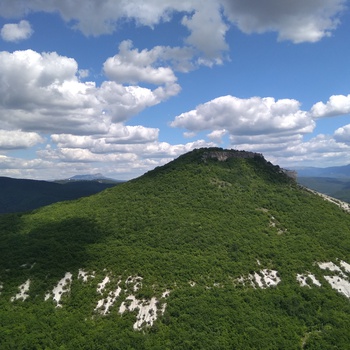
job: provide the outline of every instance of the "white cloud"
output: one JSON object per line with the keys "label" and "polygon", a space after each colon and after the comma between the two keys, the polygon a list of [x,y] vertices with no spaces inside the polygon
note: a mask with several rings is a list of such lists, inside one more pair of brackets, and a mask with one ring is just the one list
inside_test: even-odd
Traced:
{"label": "white cloud", "polygon": [[33,30],[29,22],[25,20],[22,20],[18,23],[13,23],[5,24],[2,28],[0,33],[1,37],[4,41],[15,42],[16,42],[27,39],[33,34]]}
{"label": "white cloud", "polygon": [[66,162],[119,162],[133,162],[137,160],[137,155],[128,153],[115,153],[99,154],[91,152],[89,149],[83,148],[60,148],[56,150],[50,150],[40,151],[39,153],[42,158],[50,160],[60,160]]}
{"label": "white cloud", "polygon": [[[96,36],[116,31],[121,23],[126,20],[138,26],[155,26],[170,20],[176,12],[179,22],[189,31],[183,39],[183,47],[158,46],[142,50],[133,48],[130,41],[122,42],[116,55],[107,59],[104,65],[104,72],[109,79],[98,86],[93,82],[81,82],[89,76],[88,70],[79,70],[76,60],[53,53],[38,53],[34,51],[0,52],[0,129],[0,149],[4,150],[31,147],[43,141],[42,135],[51,135],[52,146],[38,152],[40,159],[28,161],[2,157],[3,164],[7,163],[11,171],[34,175],[40,172],[47,177],[55,170],[72,175],[96,168],[107,175],[126,173],[139,174],[194,148],[214,145],[229,137],[232,146],[264,152],[270,157],[285,157],[289,162],[317,159],[343,156],[350,153],[347,144],[350,132],[348,126],[338,129],[333,136],[322,136],[303,143],[303,135],[313,131],[315,124],[312,118],[345,114],[350,113],[350,96],[332,96],[327,103],[319,102],[309,112],[301,111],[299,102],[291,99],[275,100],[270,97],[241,99],[231,96],[223,96],[203,104],[193,110],[177,116],[170,125],[187,129],[184,136],[193,137],[196,132],[207,131],[208,143],[202,140],[180,146],[158,142],[159,130],[140,126],[125,126],[126,121],[143,110],[178,94],[180,90],[174,71],[188,72],[202,64],[209,65],[222,63],[227,47],[225,36],[231,24],[246,33],[276,32],[279,40],[289,40],[295,43],[317,41],[331,34],[337,26],[346,0],[300,0],[290,1],[268,0],[213,0],[205,2],[198,0],[134,0],[130,1],[96,0],[58,1],[54,0],[0,1],[0,15],[9,17],[25,15],[32,12],[43,11],[60,14],[65,21],[87,35]],[[16,24],[8,33],[13,39],[20,26]],[[138,86],[152,84],[154,88]]]}
{"label": "white cloud", "polygon": [[289,148],[290,156],[288,159],[288,153],[285,162],[293,160],[296,163],[301,163],[303,162],[309,165],[324,167],[336,165],[342,165],[350,163],[350,147],[342,142],[337,142],[332,136],[320,134],[308,141],[300,143],[294,146]]}
{"label": "white cloud", "polygon": [[123,41],[119,46],[119,53],[113,57],[108,58],[104,64],[104,71],[108,78],[118,83],[128,83],[135,84],[141,82],[145,82],[158,85],[167,84],[171,84],[175,82],[176,78],[171,68],[158,66],[154,67],[162,58],[164,48],[158,46],[149,51],[145,49],[140,52],[136,49],[132,49],[132,45],[131,41]]}
{"label": "white cloud", "polygon": [[222,138],[227,134],[227,131],[224,129],[220,130],[215,130],[212,132],[208,134],[209,139],[215,142],[220,143],[222,142]]}
{"label": "white cloud", "polygon": [[350,113],[350,95],[345,96],[343,95],[334,95],[329,98],[326,104],[322,102],[318,102],[313,105],[310,112],[312,116],[316,118],[329,117],[343,115]]}
{"label": "white cloud", "polygon": [[61,148],[90,148],[95,150],[99,149],[101,153],[101,147],[104,146],[105,151],[113,151],[116,147],[113,145],[132,144],[143,144],[156,141],[158,138],[159,129],[153,128],[148,128],[141,126],[125,126],[121,124],[112,124],[107,135],[101,136],[80,136],[69,134],[55,134],[51,135],[51,140]]}
{"label": "white cloud", "polygon": [[298,134],[311,132],[314,127],[314,123],[307,113],[299,109],[300,104],[297,100],[286,99],[276,100],[271,97],[262,98],[258,97],[254,97],[247,99],[242,99],[232,96],[223,96],[200,105],[196,109],[177,116],[170,126],[184,128],[193,131],[212,130],[212,131],[225,129],[232,135],[249,135]]}
{"label": "white cloud", "polygon": [[21,170],[26,169],[30,171],[32,171],[36,169],[39,170],[48,166],[52,165],[52,163],[47,162],[41,159],[37,159],[29,160],[10,157],[4,156],[5,155],[0,155],[0,168],[2,172],[5,171],[9,170],[13,172],[14,171],[18,171],[19,174]]}
{"label": "white cloud", "polygon": [[244,149],[260,149],[263,153],[267,151],[275,150],[286,151],[287,147],[291,147],[302,143],[303,137],[301,134],[295,134],[291,135],[251,135],[247,136],[245,135],[241,136],[233,135],[230,136],[231,147],[235,148]]}
{"label": "white cloud", "polygon": [[[273,139],[260,137],[260,140],[256,139],[252,144],[249,140],[245,140],[249,143],[233,143],[231,146],[235,148],[263,153],[264,157],[273,163],[278,164],[284,167],[291,168],[305,164],[307,166],[325,167],[350,163],[350,146],[338,141],[330,135],[325,135],[321,134],[307,141],[303,141],[301,136],[293,138],[277,138]],[[244,141],[242,138],[240,141]]]}
{"label": "white cloud", "polygon": [[191,138],[196,136],[196,132],[184,132],[183,135],[185,138]]}
{"label": "white cloud", "polygon": [[78,71],[78,75],[80,79],[83,79],[88,77],[90,73],[89,74],[89,70],[85,69],[81,69]]}
{"label": "white cloud", "polygon": [[[258,0],[213,0],[204,2],[199,0],[134,0],[130,1],[96,0],[57,1],[53,0],[13,0],[0,3],[0,15],[7,17],[22,16],[32,12],[44,11],[51,13],[59,13],[62,18],[86,35],[98,36],[102,34],[110,34],[117,30],[119,24],[126,20],[134,21],[137,26],[146,26],[153,27],[171,19],[175,13],[183,14],[181,23],[190,31],[188,37],[183,41],[195,49],[200,55],[197,59],[197,64],[209,65],[222,63],[224,54],[227,49],[225,35],[232,23],[245,33],[262,33],[270,31],[278,32],[278,40],[290,40],[295,43],[320,41],[323,37],[330,36],[339,23],[341,12],[345,8],[346,0],[299,0],[291,1],[269,0],[264,1]],[[186,46],[181,54],[182,69],[188,69],[191,65],[188,59],[189,52],[193,58],[196,53]],[[164,67],[157,74],[163,75],[171,72],[163,71]],[[175,60],[179,57],[179,52],[173,52]],[[184,68],[185,60],[188,67]]]}
{"label": "white cloud", "polygon": [[164,142],[159,142],[151,143],[147,144],[145,148],[141,152],[142,157],[158,158],[161,157],[174,158],[179,156],[196,148],[209,147],[217,146],[212,142],[207,142],[203,140],[197,140],[195,141],[184,144],[172,145],[168,143]]}
{"label": "white cloud", "polygon": [[195,47],[205,54],[203,55],[210,60],[208,66],[212,60],[217,63],[222,63],[221,53],[227,50],[228,46],[225,40],[225,35],[229,27],[224,22],[220,10],[220,3],[213,1],[207,1],[202,3],[192,15],[188,15],[183,18],[182,23],[184,25],[189,29],[191,34],[186,40],[187,43]]}
{"label": "white cloud", "polygon": [[124,143],[142,144],[155,141],[158,139],[159,129],[157,128],[149,128],[138,125],[136,126],[125,126],[116,124],[112,124],[110,129],[108,135],[106,135],[106,142],[113,144],[126,144]]}
{"label": "white cloud", "polygon": [[32,132],[23,132],[19,130],[0,130],[0,150],[20,149],[33,147],[36,144],[44,142],[44,140],[39,134]]}
{"label": "white cloud", "polygon": [[[209,6],[203,6],[203,2],[196,0],[148,0],[147,2],[143,0],[124,1],[104,0],[90,0],[62,1],[58,2],[54,0],[27,0],[25,3],[20,0],[13,0],[4,4],[0,2],[0,15],[9,17],[16,16],[22,16],[31,12],[43,11],[52,13],[58,12],[65,21],[70,23],[74,23],[73,27],[79,30],[86,35],[98,36],[102,34],[110,34],[117,30],[119,23],[125,19],[135,21],[137,26],[146,26],[153,27],[159,23],[169,21],[172,17],[174,13],[183,12],[191,15],[187,19],[185,23],[191,32],[189,42],[202,52],[207,53],[213,58],[214,51],[225,47],[222,30],[224,33],[226,28],[219,12],[220,4],[214,1],[211,7],[213,11],[206,10]],[[209,23],[212,30],[208,30],[209,38],[204,42],[201,36],[203,30],[202,21]],[[222,55],[218,51],[216,59],[220,60]]]}
{"label": "white cloud", "polygon": [[78,65],[74,59],[58,55],[57,53],[46,53],[40,54],[31,50],[11,52],[0,52],[0,118],[3,128],[48,133],[96,134],[107,133],[112,123],[125,121],[146,108],[157,104],[179,92],[180,87],[176,84],[172,84],[159,87],[154,90],[137,86],[124,86],[111,81],[104,81],[99,88],[92,82],[81,83],[78,78]]}
{"label": "white cloud", "polygon": [[350,144],[350,124],[346,125],[337,129],[334,133],[334,139],[338,142],[343,142],[349,144]]}
{"label": "white cloud", "polygon": [[225,12],[231,21],[237,25],[244,33],[262,33],[270,31],[277,31],[279,40],[290,40],[295,43],[308,42],[314,42],[318,41],[324,37],[329,36],[339,23],[339,16],[341,12],[345,7],[346,0],[295,0],[291,1],[269,0],[264,1],[258,0],[221,0],[225,8]]}

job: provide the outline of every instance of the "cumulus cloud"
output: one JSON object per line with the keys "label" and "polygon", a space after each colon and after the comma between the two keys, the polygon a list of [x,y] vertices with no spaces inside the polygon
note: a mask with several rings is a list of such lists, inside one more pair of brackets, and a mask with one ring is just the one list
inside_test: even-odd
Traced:
{"label": "cumulus cloud", "polygon": [[277,31],[279,40],[290,40],[295,43],[308,42],[314,42],[318,41],[324,37],[329,36],[339,23],[339,16],[342,10],[344,10],[346,2],[345,0],[297,0],[291,1],[269,0],[264,1],[256,0],[221,0],[225,8],[225,12],[229,19],[239,27],[239,29],[246,33],[262,33],[270,31]]}
{"label": "cumulus cloud", "polygon": [[89,149],[83,148],[60,148],[55,150],[50,150],[40,151],[39,153],[42,158],[52,160],[61,160],[65,162],[118,162],[125,161],[132,162],[138,159],[135,154],[123,153],[115,153],[99,154],[91,152]]}
{"label": "cumulus cloud", "polygon": [[241,138],[232,138],[232,142],[231,147],[257,152],[263,153],[264,157],[273,163],[287,168],[291,168],[303,165],[321,167],[333,166],[337,164],[342,165],[345,163],[350,163],[350,146],[329,135],[320,134],[304,142],[301,135],[292,135],[289,137],[278,137],[272,138],[268,137],[255,137],[247,139]]}
{"label": "cumulus cloud", "polygon": [[40,159],[28,160],[21,159],[0,155],[0,169],[4,170],[9,169],[35,169],[33,168],[39,169],[48,165],[49,163],[46,162]]}
{"label": "cumulus cloud", "polygon": [[222,138],[227,134],[227,131],[224,129],[220,130],[215,130],[212,132],[208,134],[209,139],[215,142],[220,143],[222,142]]}
{"label": "cumulus cloud", "polygon": [[350,124],[346,125],[337,129],[334,133],[334,139],[338,142],[343,142],[349,144],[350,144]]}
{"label": "cumulus cloud", "polygon": [[[296,43],[317,41],[331,33],[339,23],[339,15],[346,5],[346,0],[298,0],[290,1],[268,0],[264,1],[256,0],[214,0],[205,2],[198,0],[147,0],[120,1],[108,0],[93,0],[89,1],[79,0],[73,1],[37,0],[13,0],[0,3],[0,16],[21,16],[35,11],[58,12],[65,21],[74,23],[74,27],[80,30],[86,35],[101,35],[115,31],[120,20],[127,19],[133,20],[139,25],[154,27],[161,22],[168,21],[175,12],[184,12],[183,23],[191,32],[186,41],[203,52],[209,57],[215,56],[217,51],[225,49],[224,35],[227,29],[222,13],[222,7],[228,20],[245,33],[261,33],[269,31],[277,31],[279,40],[290,40]],[[204,29],[207,35],[201,35]]]}
{"label": "cumulus cloud", "polygon": [[260,98],[262,97],[254,97],[247,99],[241,99],[230,95],[220,97],[198,106],[195,110],[183,113],[176,117],[171,124],[172,127],[178,127],[187,129],[191,131],[195,131],[212,130],[212,131],[225,129],[232,135],[246,135],[301,134],[311,132],[315,125],[313,121],[307,113],[299,109],[301,104],[298,101],[290,99],[283,99],[275,101],[273,97]]}
{"label": "cumulus cloud", "polygon": [[217,63],[221,63],[221,52],[227,51],[228,47],[225,41],[225,35],[229,27],[224,22],[220,10],[220,3],[211,1],[201,2],[201,6],[191,15],[188,15],[183,18],[182,23],[184,25],[189,29],[191,34],[186,40],[187,43],[195,47],[204,53],[205,57],[209,58],[211,63],[212,59]]}
{"label": "cumulus cloud", "polygon": [[0,33],[1,37],[4,41],[15,42],[16,42],[27,39],[33,34],[33,30],[29,22],[25,20],[22,20],[18,23],[13,23],[5,24],[2,28]]}
{"label": "cumulus cloud", "polygon": [[169,67],[154,67],[162,58],[165,48],[158,46],[149,51],[145,49],[140,52],[136,49],[132,49],[132,42],[128,40],[122,42],[119,46],[119,53],[113,57],[108,58],[104,64],[104,72],[108,78],[118,83],[127,83],[136,84],[140,82],[145,82],[158,85],[174,83],[177,80],[171,68]]}
{"label": "cumulus cloud", "polygon": [[[338,142],[330,135],[319,134],[315,137],[307,141],[298,143],[299,144],[288,146],[284,162],[299,164],[303,162],[309,165],[325,167],[337,164],[341,165],[350,162],[350,147],[344,143]],[[283,154],[281,153],[279,158],[283,160]]]}
{"label": "cumulus cloud", "polygon": [[29,148],[39,143],[44,142],[44,140],[39,134],[32,132],[23,132],[20,130],[0,130],[0,150],[20,149],[25,148]]}
{"label": "cumulus cloud", "polygon": [[[251,33],[277,32],[279,40],[289,40],[295,43],[320,41],[323,37],[330,36],[340,22],[341,13],[345,7],[346,0],[302,0],[290,1],[268,0],[264,1],[256,0],[214,0],[205,2],[198,0],[150,0],[146,2],[142,0],[125,1],[103,0],[78,1],[30,0],[24,2],[20,0],[14,0],[0,3],[0,16],[22,16],[31,12],[43,11],[53,13],[59,13],[62,18],[86,35],[98,36],[102,34],[110,34],[117,30],[119,23],[126,20],[133,21],[138,26],[148,26],[153,27],[171,19],[175,13],[182,15],[181,23],[188,29],[189,34],[184,40],[185,45],[180,48],[164,48],[158,47],[151,50],[138,52],[129,48],[106,61],[105,66],[105,72],[117,82],[129,82],[146,81],[157,84],[161,81],[168,80],[174,81],[173,71],[168,67],[156,67],[151,63],[140,62],[146,56],[160,55],[159,51],[163,51],[162,56],[172,56],[172,63],[175,69],[186,71],[192,69],[194,65],[202,64],[210,66],[214,64],[221,64],[225,58],[225,53],[228,48],[225,37],[230,25],[236,25],[242,32]],[[7,25],[12,27],[3,28],[5,38],[12,40],[20,40],[30,36],[32,32],[29,23],[21,20],[20,24]],[[127,54],[132,57],[132,62],[128,65],[123,54]]]}
{"label": "cumulus cloud", "polygon": [[241,136],[239,135],[232,135],[229,137],[231,144],[232,148],[247,149],[260,149],[264,153],[265,151],[278,150],[284,150],[288,147],[302,143],[303,135],[299,134],[293,134],[291,135],[268,135],[268,137],[265,135],[251,135],[247,136],[245,135]]}
{"label": "cumulus cloud", "polygon": [[127,144],[143,144],[156,141],[158,138],[159,129],[155,128],[148,128],[141,126],[126,126],[119,124],[112,124],[107,135],[99,136],[81,136],[69,134],[55,134],[51,135],[51,140],[61,148],[91,148],[98,152],[103,147],[104,151],[112,151],[115,149],[114,145]]}
{"label": "cumulus cloud", "polygon": [[[41,168],[43,174],[49,174],[54,166],[70,176],[97,167],[102,172],[113,177],[124,172],[139,174],[194,148],[214,145],[229,138],[231,145],[241,149],[250,149],[279,157],[283,152],[289,161],[310,159],[321,151],[338,158],[341,153],[348,152],[349,127],[339,128],[332,137],[324,136],[303,142],[301,137],[315,128],[314,118],[350,113],[349,96],[332,96],[327,103],[319,102],[308,112],[301,110],[299,102],[291,99],[276,100],[270,97],[256,97],[241,99],[231,96],[223,96],[203,104],[191,111],[180,114],[172,121],[171,126],[186,129],[185,136],[192,137],[198,132],[207,131],[208,142],[201,140],[183,145],[172,145],[158,141],[159,129],[125,125],[128,119],[147,108],[158,104],[179,93],[181,87],[177,84],[176,71],[188,72],[202,64],[209,65],[222,63],[228,48],[225,37],[230,26],[236,26],[245,33],[276,32],[279,40],[289,40],[295,43],[317,41],[330,35],[336,29],[346,0],[279,1],[275,0],[214,0],[205,2],[198,0],[136,0],[130,1],[96,0],[58,1],[54,0],[0,1],[0,16],[22,16],[34,12],[58,13],[65,21],[88,36],[113,33],[124,20],[132,22],[137,26],[156,26],[173,18],[174,14],[188,31],[179,47],[157,46],[142,50],[134,48],[129,40],[122,42],[116,55],[105,60],[103,70],[108,80],[99,85],[85,80],[89,75],[89,70],[79,69],[76,60],[53,52],[39,53],[34,51],[0,52],[0,136],[0,150],[32,147],[43,141],[42,134],[51,134],[51,146],[36,153],[44,160],[28,161],[1,156],[0,164],[7,164],[8,171],[21,171],[29,175]],[[31,35],[29,22],[21,21],[12,28],[5,25],[0,35],[19,41]]]}
{"label": "cumulus cloud", "polygon": [[317,103],[313,105],[310,112],[312,116],[316,118],[329,117],[343,115],[350,113],[350,95],[345,96],[343,95],[332,95],[326,103],[321,102],[317,102]]}
{"label": "cumulus cloud", "polygon": [[77,63],[74,59],[58,55],[54,52],[41,54],[31,50],[0,53],[0,119],[4,128],[49,133],[98,134],[107,133],[112,124],[123,122],[146,108],[157,104],[178,93],[180,88],[177,84],[161,86],[153,90],[138,86],[125,86],[112,81],[104,81],[99,88],[94,82],[82,83],[78,77],[79,72]]}
{"label": "cumulus cloud", "polygon": [[[5,4],[0,2],[0,15],[9,17],[16,16],[22,16],[31,12],[42,11],[53,13],[57,11],[66,22],[73,23],[73,27],[79,30],[86,35],[98,36],[102,34],[110,34],[117,30],[119,23],[124,20],[130,20],[135,22],[137,26],[146,26],[153,27],[159,23],[169,21],[172,17],[174,13],[182,13],[186,14],[183,24],[190,30],[190,36],[187,42],[201,52],[210,55],[206,58],[221,61],[221,50],[226,49],[226,45],[224,41],[224,35],[227,29],[219,11],[220,7],[220,2],[213,1],[207,4],[197,0],[167,0],[163,1],[155,0],[150,0],[146,2],[143,0],[123,1],[105,0],[91,0],[87,2],[83,0],[71,1],[62,1],[58,2],[54,0],[28,0],[24,2],[20,0],[13,0]],[[204,41],[202,34],[204,27],[208,28],[207,33],[208,37]],[[207,25],[203,27],[203,20]]]}

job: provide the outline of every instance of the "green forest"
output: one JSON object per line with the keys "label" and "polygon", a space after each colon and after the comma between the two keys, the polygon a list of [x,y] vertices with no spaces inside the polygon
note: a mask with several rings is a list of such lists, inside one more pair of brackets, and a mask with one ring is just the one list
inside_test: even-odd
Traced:
{"label": "green forest", "polygon": [[[194,150],[137,178],[89,197],[58,203],[25,213],[0,215],[0,349],[272,349],[350,349],[350,344],[350,289],[346,289],[349,284],[350,264],[350,214],[301,187],[278,166],[267,162],[261,155],[214,148]],[[136,327],[142,304],[148,305],[156,300],[154,308],[147,311],[150,320]],[[53,289],[61,280],[62,286],[58,303]],[[343,290],[336,289],[329,281],[343,281]],[[79,274],[83,269],[89,276],[85,282]],[[305,285],[301,285],[296,278],[305,275]],[[107,276],[109,281],[103,288],[101,283]],[[104,307],[96,307],[102,298]]]}

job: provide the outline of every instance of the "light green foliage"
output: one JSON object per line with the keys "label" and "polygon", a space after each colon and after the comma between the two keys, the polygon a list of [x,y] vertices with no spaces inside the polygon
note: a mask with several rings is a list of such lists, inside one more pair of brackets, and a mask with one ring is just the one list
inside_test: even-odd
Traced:
{"label": "light green foliage", "polygon": [[[350,340],[350,301],[328,286],[315,262],[343,260],[350,263],[350,215],[332,204],[300,188],[277,167],[258,157],[244,159],[230,158],[225,161],[203,158],[203,150],[196,150],[138,178],[90,197],[70,202],[59,203],[25,214],[0,216],[0,282],[4,283],[0,298],[0,349],[290,349],[318,349],[347,348]],[[93,311],[100,296],[96,291],[97,285],[107,273],[121,279],[124,291],[127,276],[143,276],[142,288],[134,293],[138,299],[160,298],[164,290],[171,289],[165,313],[150,327],[140,332],[132,330],[136,313],[117,313],[123,298],[118,299],[108,315],[102,316]],[[275,287],[261,290],[235,283],[236,279],[264,268],[277,270],[282,282]],[[69,270],[74,276],[69,295],[63,296],[63,308],[56,308],[53,300],[44,302],[44,296]],[[296,273],[312,272],[322,282],[322,287],[312,288],[300,287],[296,280]],[[32,281],[28,300],[10,303],[10,299],[28,277]],[[79,268],[96,273],[96,277],[84,283],[76,278]]]}

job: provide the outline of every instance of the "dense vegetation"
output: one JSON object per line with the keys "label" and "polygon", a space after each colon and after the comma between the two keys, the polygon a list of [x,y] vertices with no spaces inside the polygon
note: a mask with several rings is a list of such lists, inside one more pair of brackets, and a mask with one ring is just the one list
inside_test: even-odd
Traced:
{"label": "dense vegetation", "polygon": [[[327,284],[316,262],[343,261],[350,263],[350,215],[319,197],[303,190],[278,167],[268,163],[263,157],[218,159],[202,156],[213,150],[201,149],[189,153],[136,179],[91,196],[74,201],[57,203],[26,214],[11,214],[0,217],[0,349],[309,349],[347,349],[350,342],[350,301]],[[124,291],[127,276],[143,276],[142,287],[133,294],[140,299],[160,298],[165,290],[171,290],[165,311],[152,326],[135,332],[133,325],[137,312],[120,314],[118,310],[123,299],[117,299],[109,314],[103,316],[94,311],[99,296],[95,289],[107,273],[120,282]],[[237,279],[263,269],[277,270],[282,282],[272,288],[261,289],[238,283]],[[44,302],[44,296],[68,271],[74,274],[69,295],[64,295],[61,309],[51,299]],[[321,283],[321,287],[301,287],[296,280],[296,273],[313,273]],[[31,284],[28,299],[10,302],[20,285],[30,278]],[[80,267],[97,275],[85,283],[76,278]]]}
{"label": "dense vegetation", "polygon": [[0,177],[0,189],[1,193],[0,200],[0,213],[8,213],[28,211],[60,201],[64,201],[71,200],[90,195],[95,194],[105,189],[116,185],[117,183],[93,181],[62,181],[59,183],[35,180],[20,179],[16,179],[5,177]]}

